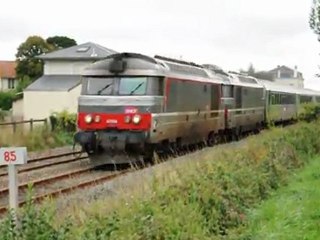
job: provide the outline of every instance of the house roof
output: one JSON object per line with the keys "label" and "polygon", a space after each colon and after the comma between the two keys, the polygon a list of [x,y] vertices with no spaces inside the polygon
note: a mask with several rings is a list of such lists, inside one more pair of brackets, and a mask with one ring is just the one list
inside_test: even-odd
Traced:
{"label": "house roof", "polygon": [[16,69],[15,71],[16,66],[16,62],[14,61],[0,61],[0,78],[15,78],[16,76]]}
{"label": "house roof", "polygon": [[27,91],[69,91],[80,84],[81,80],[80,75],[43,75],[31,84],[24,90]]}
{"label": "house roof", "polygon": [[98,44],[90,42],[87,42],[82,44],[70,47],[43,54],[38,56],[38,58],[45,60],[96,60],[104,58],[110,55],[111,54],[117,53],[117,52],[111,49],[106,48]]}
{"label": "house roof", "polygon": [[271,70],[268,72],[275,72],[279,70],[283,70],[292,72],[295,70],[293,69],[292,69],[284,65],[280,65],[282,66],[278,66],[278,67]]}
{"label": "house roof", "polygon": [[[284,65],[280,66],[277,66],[279,67],[273,69],[268,72],[271,73],[276,73],[279,69],[281,72],[281,70],[293,73],[294,71],[294,69],[292,69]],[[297,70],[298,74],[302,75],[302,73],[298,71]]]}

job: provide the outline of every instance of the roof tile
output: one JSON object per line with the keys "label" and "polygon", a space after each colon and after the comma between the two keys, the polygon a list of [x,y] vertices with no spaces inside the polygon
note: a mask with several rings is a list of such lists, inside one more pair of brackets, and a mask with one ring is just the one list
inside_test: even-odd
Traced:
{"label": "roof tile", "polygon": [[16,62],[14,61],[1,61],[0,59],[0,78],[15,78],[16,76],[16,72],[15,70],[16,66]]}

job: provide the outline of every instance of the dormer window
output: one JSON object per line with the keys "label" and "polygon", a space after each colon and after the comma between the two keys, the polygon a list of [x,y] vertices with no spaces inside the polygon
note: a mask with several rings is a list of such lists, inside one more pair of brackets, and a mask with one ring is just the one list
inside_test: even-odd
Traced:
{"label": "dormer window", "polygon": [[82,47],[80,48],[79,48],[75,51],[80,52],[87,52],[88,51],[90,47]]}

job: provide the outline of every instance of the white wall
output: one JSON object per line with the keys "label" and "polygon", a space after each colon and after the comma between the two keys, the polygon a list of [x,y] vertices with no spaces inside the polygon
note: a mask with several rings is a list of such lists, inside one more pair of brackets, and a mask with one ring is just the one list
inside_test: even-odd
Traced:
{"label": "white wall", "polygon": [[23,99],[19,99],[19,100],[14,101],[12,107],[12,118],[15,120],[22,120],[24,115],[23,106]]}
{"label": "white wall", "polygon": [[282,85],[292,86],[302,88],[304,87],[304,84],[302,79],[275,79],[275,82]]}
{"label": "white wall", "polygon": [[56,74],[57,75],[78,75],[82,74],[83,70],[93,62],[85,61],[71,61],[73,62],[65,61],[45,61],[44,66],[44,75],[52,75]]}
{"label": "white wall", "polygon": [[77,104],[78,98],[80,94],[81,88],[81,84],[69,92],[37,91],[25,91],[24,94],[23,108],[24,112],[24,119],[28,120],[32,118],[35,119],[39,119],[48,118],[52,113],[56,111],[60,112],[61,111],[66,110],[71,113],[77,113]]}
{"label": "white wall", "polygon": [[[9,90],[8,85],[8,79],[6,78],[0,78],[0,91],[5,91]],[[18,80],[17,79],[13,80],[15,81],[14,86],[16,88],[18,84]]]}
{"label": "white wall", "polygon": [[4,91],[8,89],[8,80],[9,79],[3,78],[1,80],[1,91]]}

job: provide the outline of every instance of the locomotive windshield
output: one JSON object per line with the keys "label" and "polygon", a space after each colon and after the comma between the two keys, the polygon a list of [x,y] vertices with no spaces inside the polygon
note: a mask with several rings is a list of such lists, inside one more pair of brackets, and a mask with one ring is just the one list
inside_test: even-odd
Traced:
{"label": "locomotive windshield", "polygon": [[122,77],[121,79],[120,77],[119,91],[119,95],[143,95],[146,93],[147,77]]}
{"label": "locomotive windshield", "polygon": [[99,78],[93,77],[95,78],[87,78],[87,82],[86,93],[89,95],[111,95],[112,93],[112,87],[114,80],[113,78]]}
{"label": "locomotive windshield", "polygon": [[82,94],[89,95],[163,95],[163,79],[159,77],[135,76],[124,76],[122,77],[85,77],[83,83]]}

